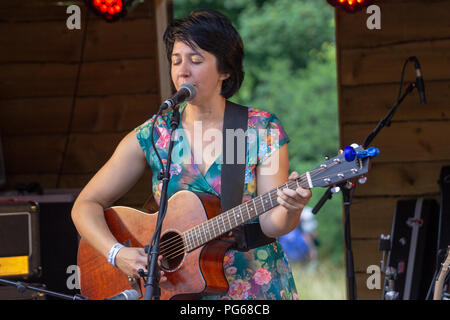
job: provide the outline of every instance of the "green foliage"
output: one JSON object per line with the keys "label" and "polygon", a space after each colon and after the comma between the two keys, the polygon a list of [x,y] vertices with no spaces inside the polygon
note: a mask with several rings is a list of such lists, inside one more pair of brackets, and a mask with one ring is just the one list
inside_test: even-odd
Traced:
{"label": "green foliage", "polygon": [[[281,121],[290,138],[289,150],[291,170],[295,170],[301,173],[313,169],[323,161],[325,155],[334,156],[339,148],[338,121],[337,111],[336,64],[334,37],[334,10],[325,1],[303,0],[229,0],[225,1],[209,0],[174,0],[174,14],[176,18],[187,16],[192,10],[202,8],[212,8],[225,14],[231,21],[243,39],[245,50],[244,68],[245,78],[241,89],[231,100],[248,106],[252,106],[275,113]],[[343,266],[343,245],[342,198],[339,193],[326,203],[317,215],[320,246],[319,257],[328,257],[336,265]],[[325,189],[313,189],[313,197],[310,202],[311,207],[317,203]]]}

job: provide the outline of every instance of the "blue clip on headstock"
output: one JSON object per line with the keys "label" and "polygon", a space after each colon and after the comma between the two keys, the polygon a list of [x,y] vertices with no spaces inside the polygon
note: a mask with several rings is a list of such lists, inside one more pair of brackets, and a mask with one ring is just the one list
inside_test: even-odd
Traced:
{"label": "blue clip on headstock", "polygon": [[364,150],[356,151],[354,147],[350,146],[347,146],[344,150],[344,157],[347,162],[352,162],[355,158],[359,159],[372,158],[377,157],[380,152],[378,148],[372,147],[367,148],[369,149]]}

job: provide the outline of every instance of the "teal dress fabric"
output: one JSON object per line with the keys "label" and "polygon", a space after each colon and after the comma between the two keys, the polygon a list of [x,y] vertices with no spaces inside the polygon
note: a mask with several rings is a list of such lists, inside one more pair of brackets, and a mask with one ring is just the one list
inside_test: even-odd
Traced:
{"label": "teal dress fabric", "polygon": [[[235,299],[239,300],[294,299],[298,298],[295,284],[287,258],[279,241],[244,252],[231,249],[225,254],[223,264],[224,272],[229,284],[229,290],[225,295],[204,297],[208,299]],[[276,150],[289,140],[278,118],[273,114],[253,108],[248,108],[248,122],[247,151],[243,198],[243,203],[257,196],[256,183],[256,166],[260,164]],[[216,160],[203,176],[195,163],[188,140],[184,135],[181,121],[176,133],[172,155],[171,175],[168,191],[169,197],[181,190],[187,190],[211,194],[220,198],[221,190],[221,154],[217,155]],[[161,171],[160,164],[152,146],[150,138],[151,125],[155,120],[155,116],[135,129],[137,138],[151,168],[154,173]],[[157,118],[154,131],[154,140],[159,153],[164,164],[167,157],[170,138],[170,124],[171,111]],[[162,182],[153,174],[152,188],[155,200],[159,204],[161,193]],[[184,105],[179,108],[183,113]]]}

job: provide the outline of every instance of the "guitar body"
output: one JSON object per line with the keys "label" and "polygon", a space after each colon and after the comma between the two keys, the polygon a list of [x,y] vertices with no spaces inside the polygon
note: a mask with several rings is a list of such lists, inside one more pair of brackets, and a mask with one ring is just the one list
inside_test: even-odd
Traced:
{"label": "guitar body", "polygon": [[[219,238],[189,252],[185,252],[170,261],[167,265],[162,267],[168,280],[160,284],[162,300],[175,299],[197,299],[205,295],[222,294],[228,292],[228,284],[223,271],[223,260],[225,253],[233,243],[226,238]],[[136,289],[144,295],[144,283],[141,278],[132,283],[122,271],[108,263],[107,259],[81,238],[78,254],[78,264],[80,271],[81,294],[91,299],[103,299],[114,296],[128,289]],[[221,213],[219,200],[216,196],[194,193],[186,190],[175,193],[169,200],[166,215],[162,226],[161,241],[166,237],[177,236],[187,230]],[[119,242],[128,246],[142,248],[149,244],[155,230],[158,213],[149,214],[132,208],[118,206],[105,210],[105,217],[108,227]]]}

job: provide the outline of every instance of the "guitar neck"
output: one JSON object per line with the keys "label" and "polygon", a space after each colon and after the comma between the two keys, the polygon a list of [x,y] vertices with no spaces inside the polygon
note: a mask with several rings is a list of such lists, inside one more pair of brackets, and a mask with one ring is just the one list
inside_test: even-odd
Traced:
{"label": "guitar neck", "polygon": [[291,180],[267,193],[258,196],[229,210],[224,212],[219,215],[204,222],[184,232],[183,235],[187,252],[191,251],[226,233],[268,211],[279,205],[277,201],[277,191],[285,188],[294,189],[298,187],[309,188],[310,182],[309,173],[305,173],[295,180]]}

